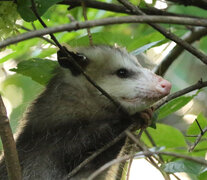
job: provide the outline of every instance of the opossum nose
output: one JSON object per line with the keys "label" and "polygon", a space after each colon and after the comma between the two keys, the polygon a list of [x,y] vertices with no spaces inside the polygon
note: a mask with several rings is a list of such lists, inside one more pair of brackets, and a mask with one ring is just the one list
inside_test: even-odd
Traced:
{"label": "opossum nose", "polygon": [[162,78],[161,78],[157,81],[159,81],[156,87],[156,90],[163,95],[168,95],[170,93],[171,87],[172,86],[170,82]]}

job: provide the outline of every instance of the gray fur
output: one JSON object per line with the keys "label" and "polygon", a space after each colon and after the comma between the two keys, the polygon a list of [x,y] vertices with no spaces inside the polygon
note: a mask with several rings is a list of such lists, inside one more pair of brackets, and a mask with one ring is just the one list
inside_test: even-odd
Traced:
{"label": "gray fur", "polygon": [[[24,118],[21,122],[17,136],[16,142],[23,174],[23,180],[66,180],[67,174],[88,157],[113,139],[120,133],[129,126],[131,122],[127,118],[120,114],[115,106],[86,80],[82,75],[77,76],[73,76],[68,69],[58,67],[56,74],[46,87],[44,92],[35,100],[28,110]],[[101,84],[107,78],[115,76],[114,72],[125,64],[118,63],[120,58],[124,61],[131,61],[132,66],[138,66],[131,55],[129,55],[126,51],[106,46],[95,46],[97,47],[79,49],[79,51],[87,56],[90,62],[85,71],[96,83]],[[79,180],[84,177],[85,178],[91,173],[99,167],[116,157],[120,151],[125,141],[124,139],[119,142],[110,148],[91,162],[73,177],[69,180]],[[4,158],[2,158],[0,164],[0,180],[7,180],[6,169],[4,163]],[[99,176],[97,180],[103,179]]]}

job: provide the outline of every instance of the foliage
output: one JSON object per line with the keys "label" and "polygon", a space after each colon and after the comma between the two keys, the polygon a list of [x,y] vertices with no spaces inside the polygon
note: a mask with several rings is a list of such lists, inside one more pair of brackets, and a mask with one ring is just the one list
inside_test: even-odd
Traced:
{"label": "foliage", "polygon": [[192,100],[197,94],[197,92],[195,95],[189,96],[182,96],[177,98],[162,106],[159,110],[159,112],[158,119],[162,119],[169,115],[170,114],[174,112],[175,112],[180,109]]}
{"label": "foliage", "polygon": [[[9,36],[14,35],[16,32],[16,27],[15,23],[18,17],[17,8],[16,4],[15,4],[12,2],[0,2],[0,31],[1,37],[0,35],[0,40],[2,40],[8,37]],[[9,12],[8,10],[9,8]]]}
{"label": "foliage", "polygon": [[23,75],[31,77],[32,79],[33,80],[43,85],[46,85],[49,80],[53,75],[54,70],[57,65],[57,62],[51,61],[52,60],[34,58],[34,59],[29,60],[27,61],[23,61],[18,64],[17,69],[10,69],[10,70]]}
{"label": "foliage", "polygon": [[[30,21],[30,22],[35,20],[37,19],[33,12],[32,13],[31,7],[32,5],[31,0],[17,0],[18,11],[22,18],[26,21]],[[54,0],[46,1],[36,0],[34,1],[37,9],[38,14],[41,16],[48,10],[48,8],[57,3],[61,1],[62,0]]]}
{"label": "foliage", "polygon": [[[41,38],[34,38],[14,45],[10,45],[5,49],[10,51],[3,55],[0,60],[0,64],[14,62],[18,64],[15,68],[11,68],[6,79],[2,83],[0,88],[2,95],[9,103],[11,112],[9,113],[13,131],[15,132],[18,122],[29,103],[37,96],[52,76],[57,63],[51,60],[56,59],[56,53],[57,49],[53,45]],[[207,143],[206,139],[207,133],[202,137],[202,141],[198,144],[193,152],[188,152],[188,144],[193,144],[197,137],[187,137],[183,134],[192,135],[197,135],[201,132],[195,120],[192,124],[185,124],[185,132],[170,125],[162,124],[163,120],[171,117],[170,122],[176,118],[183,122],[182,117],[174,114],[196,100],[200,93],[193,93],[193,95],[183,96],[177,98],[164,105],[157,111],[159,123],[156,124],[156,129],[148,128],[147,130],[158,148],[163,148],[164,150],[201,158],[205,158]],[[127,50],[135,54],[146,51],[153,47],[158,47],[170,41],[157,31],[145,24],[123,24],[120,25],[96,27],[91,29],[93,41],[94,44],[105,44],[112,45],[116,44],[127,48]],[[37,21],[31,10],[31,0],[17,0],[17,5],[12,2],[0,2],[0,29],[1,39],[13,35],[15,31],[21,34],[26,31],[22,27],[32,30],[42,28],[41,24]],[[39,14],[48,26],[57,26],[61,24],[69,23],[68,12],[78,21],[83,21],[82,7],[75,8],[68,11],[67,6],[58,4],[61,0],[36,0],[37,10]],[[193,78],[199,79],[202,76],[197,68],[193,73],[189,72],[194,65],[202,69],[204,66],[195,64],[194,58],[191,62],[190,58],[183,58],[182,61],[177,62],[170,68],[166,77],[173,82],[173,91],[181,90],[184,84],[190,85]],[[207,169],[199,164],[194,162],[163,155],[164,162],[162,167],[164,171],[168,173],[183,172],[189,173],[192,177],[202,180],[207,179]],[[71,47],[86,46],[89,44],[88,36],[85,30],[70,32],[62,32],[55,35],[60,43],[68,43]],[[168,12],[197,15],[201,17],[207,17],[207,12],[194,7],[186,7],[174,4],[168,8]],[[110,17],[118,17],[124,14],[88,8],[87,13],[88,19],[92,20]],[[201,113],[205,108],[198,106],[194,112],[202,129],[207,127],[206,111]],[[183,26],[171,25],[165,25],[170,31],[180,36],[188,32],[187,28]],[[207,45],[207,38],[203,37],[196,45],[198,49],[207,52],[206,43]],[[131,2],[144,8],[153,7],[157,1],[155,0],[150,5],[141,0],[136,1]],[[147,147],[152,148],[154,147],[148,135],[144,133],[141,139]],[[21,15],[21,25],[16,26],[16,21]],[[9,74],[14,71],[16,74]],[[114,2],[112,1],[102,1],[105,2]],[[9,12],[7,8],[11,8]],[[205,95],[205,91],[201,92]],[[189,77],[193,74],[192,78]],[[172,121],[171,124],[175,125]],[[2,148],[0,143],[0,149]]]}
{"label": "foliage", "polygon": [[169,173],[184,172],[186,172],[197,175],[201,172],[202,167],[201,165],[190,161],[184,160],[179,160],[175,161],[165,164],[163,167],[164,170]]}

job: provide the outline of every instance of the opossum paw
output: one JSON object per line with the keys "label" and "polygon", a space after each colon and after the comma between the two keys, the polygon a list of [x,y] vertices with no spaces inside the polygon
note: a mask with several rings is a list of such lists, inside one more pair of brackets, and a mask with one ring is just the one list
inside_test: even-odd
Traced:
{"label": "opossum paw", "polygon": [[132,116],[139,121],[139,125],[141,120],[141,128],[144,129],[151,125],[152,123],[152,118],[154,110],[153,108],[148,108],[150,109],[147,109],[141,112],[137,113],[134,115]]}

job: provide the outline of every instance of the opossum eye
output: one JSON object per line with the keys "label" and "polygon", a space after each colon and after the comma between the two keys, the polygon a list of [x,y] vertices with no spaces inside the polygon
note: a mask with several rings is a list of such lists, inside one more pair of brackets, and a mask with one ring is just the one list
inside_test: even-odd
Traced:
{"label": "opossum eye", "polygon": [[121,78],[128,78],[130,74],[128,70],[123,68],[120,69],[116,71],[116,75]]}

